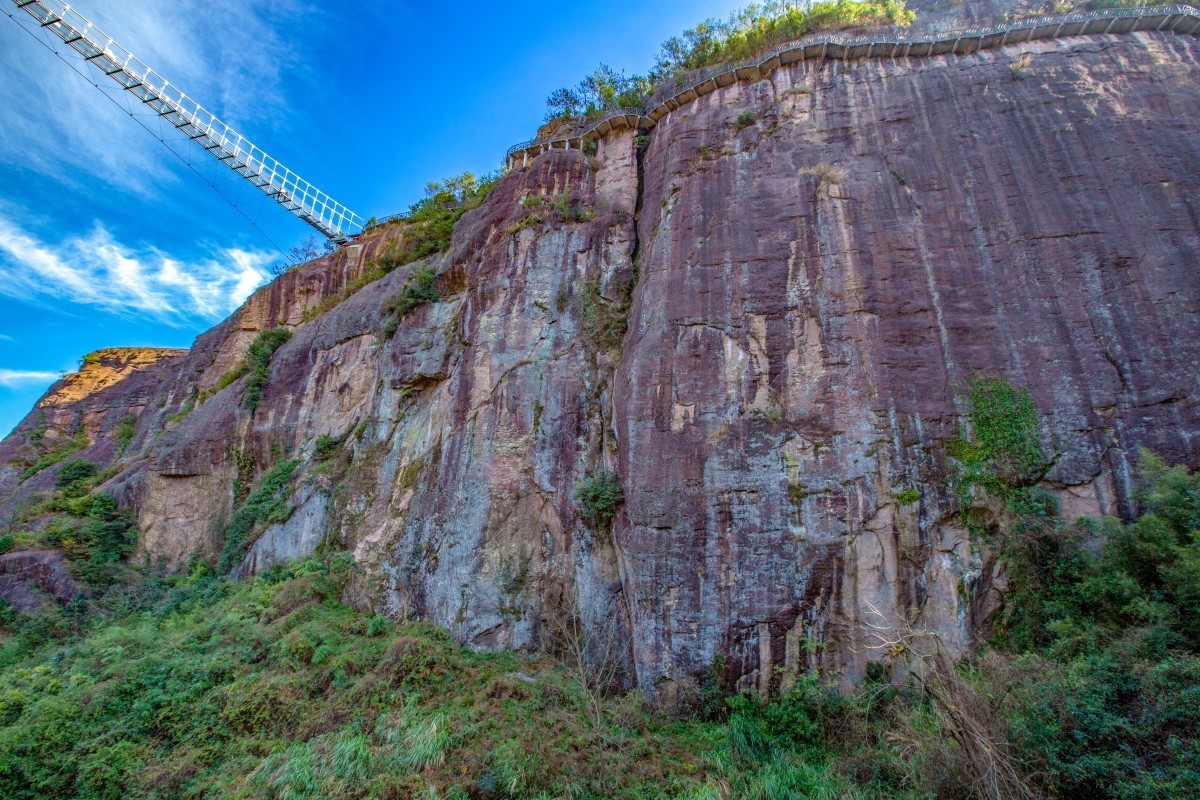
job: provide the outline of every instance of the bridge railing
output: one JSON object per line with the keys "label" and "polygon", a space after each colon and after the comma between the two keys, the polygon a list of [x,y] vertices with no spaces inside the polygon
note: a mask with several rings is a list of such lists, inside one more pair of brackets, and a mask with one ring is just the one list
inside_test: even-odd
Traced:
{"label": "bridge railing", "polygon": [[56,0],[10,0],[20,9],[32,16],[42,28],[52,33],[123,89],[272,199],[331,239],[342,242],[363,227],[362,218],[287,168],[177,88],[68,5]]}
{"label": "bridge railing", "polygon": [[510,147],[506,152],[506,157],[539,144],[551,144],[576,138],[600,126],[604,123],[620,117],[631,116],[644,116],[645,112],[641,107],[617,107],[607,110],[595,118],[584,116],[577,117],[570,120],[567,133],[563,133],[561,129],[548,136],[529,140]]}

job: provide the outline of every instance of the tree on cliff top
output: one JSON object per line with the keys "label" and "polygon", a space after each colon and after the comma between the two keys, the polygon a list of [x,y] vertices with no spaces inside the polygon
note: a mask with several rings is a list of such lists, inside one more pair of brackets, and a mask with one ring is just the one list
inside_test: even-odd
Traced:
{"label": "tree on cliff top", "polygon": [[798,3],[787,0],[767,0],[736,11],[726,20],[708,19],[663,43],[648,75],[628,75],[603,64],[574,88],[560,88],[549,96],[547,120],[572,118],[582,114],[592,116],[613,108],[641,106],[656,84],[696,69],[752,57],[772,47],[817,31],[864,27],[907,26],[915,19],[915,13],[906,9],[904,0],[830,0],[814,3]]}

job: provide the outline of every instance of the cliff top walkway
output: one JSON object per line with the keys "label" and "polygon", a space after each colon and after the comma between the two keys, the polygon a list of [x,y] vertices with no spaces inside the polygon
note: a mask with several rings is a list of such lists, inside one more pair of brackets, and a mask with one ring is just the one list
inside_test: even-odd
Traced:
{"label": "cliff top walkway", "polygon": [[781,66],[809,59],[900,58],[914,56],[967,55],[977,51],[1032,41],[1087,35],[1123,34],[1144,31],[1172,31],[1182,34],[1200,34],[1200,10],[1184,5],[1097,10],[1027,19],[995,26],[955,29],[944,32],[898,32],[885,35],[849,36],[821,32],[777,46],[752,59],[705,68],[697,73],[658,85],[645,108],[612,108],[586,125],[575,124],[570,132],[535,139],[515,145],[506,152],[506,165],[510,168],[526,166],[531,158],[553,149],[582,149],[585,141],[622,128],[649,129],[670,112],[706,94],[739,81],[761,79]]}

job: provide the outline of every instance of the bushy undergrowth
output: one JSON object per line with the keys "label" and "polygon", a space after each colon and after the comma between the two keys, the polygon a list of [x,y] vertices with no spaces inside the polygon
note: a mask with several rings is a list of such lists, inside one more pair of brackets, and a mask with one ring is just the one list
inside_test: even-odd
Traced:
{"label": "bushy undergrowth", "polygon": [[[924,665],[893,685],[877,667],[858,691],[841,697],[819,675],[778,675],[780,689],[768,703],[753,695],[732,696],[719,658],[703,683],[682,688],[671,705],[653,710],[643,696],[600,680],[578,654],[604,652],[579,625],[547,626],[547,655],[481,654],[457,646],[441,628],[357,612],[341,602],[353,565],[346,553],[309,559],[236,584],[201,565],[176,578],[127,562],[133,519],[94,489],[105,476],[83,461],[62,466],[56,492],[40,508],[63,515],[41,532],[66,550],[91,589],[68,607],[25,619],[0,608],[0,796],[7,798],[472,798],[477,800],[794,798],[940,800],[1011,797],[1145,799],[1197,796],[1200,782],[1200,476],[1144,453],[1139,468],[1140,519],[1064,523],[1010,503],[990,535],[1009,563],[1012,600],[995,643],[957,668],[918,652],[915,630],[901,631],[887,654]],[[1003,493],[1027,483],[1045,464],[1036,409],[1027,395],[992,382],[971,393],[972,423],[958,446],[977,455],[979,491]],[[260,524],[285,519],[295,461],[273,467],[248,496],[230,525],[244,533],[221,566],[231,566]],[[577,495],[592,518],[610,518],[622,499],[613,476],[597,472]],[[983,791],[991,768],[1010,770],[1018,794]]]}
{"label": "bushy undergrowth", "polygon": [[[858,788],[824,743],[838,716],[862,721],[862,709],[811,681],[773,706],[741,700],[718,720],[674,719],[649,711],[636,693],[596,695],[556,661],[520,659],[512,653],[478,653],[456,646],[444,631],[423,623],[397,624],[354,611],[340,602],[350,563],[336,556],[294,564],[237,584],[201,569],[173,580],[154,573],[111,593],[82,625],[48,618],[8,623],[0,663],[0,796],[7,798],[322,798],[703,798],[736,796],[750,798],[826,797],[847,800],[921,795],[889,789],[868,775],[861,782],[880,791]],[[513,675],[519,671],[535,676],[531,684]]]}
{"label": "bushy undergrowth", "polygon": [[1144,515],[1128,525],[1116,520],[1084,521],[1068,526],[1040,525],[1027,528],[1017,540],[1008,543],[1015,594],[1000,647],[1043,665],[1037,681],[1021,688],[1024,702],[1012,715],[1013,735],[1034,770],[1043,774],[1055,795],[1065,798],[1161,798],[1200,795],[1200,474],[1167,465],[1151,453],[1143,453],[1140,469]]}
{"label": "bushy undergrowth", "polygon": [[[454,226],[469,210],[480,207],[502,176],[498,171],[478,178],[472,173],[467,172],[446,180],[427,184],[426,196],[411,206],[407,215],[396,223],[404,226],[400,238],[389,242],[379,256],[368,263],[363,275],[336,294],[327,297],[304,313],[303,321],[309,321],[322,315],[368,284],[378,280],[396,269],[432,255],[446,251],[451,245]],[[368,231],[376,226],[368,224]]]}
{"label": "bushy undergrowth", "polygon": [[26,480],[48,468],[63,461],[75,453],[85,448],[91,443],[86,429],[81,419],[76,420],[74,432],[68,437],[60,439],[56,444],[46,448],[44,437],[45,431],[41,431],[40,436],[36,430],[35,435],[31,436],[31,441],[39,452],[38,457],[30,463],[17,464],[24,467],[21,477],[22,481]]}
{"label": "bushy undergrowth", "polygon": [[398,248],[384,255],[379,261],[380,267],[386,272],[428,256],[445,251],[450,246],[454,224],[468,211],[481,205],[502,176],[494,172],[478,180],[473,173],[467,172],[444,181],[430,183],[426,188],[426,196],[410,207],[402,240]]}
{"label": "bushy undergrowth", "polygon": [[9,535],[15,549],[61,549],[66,554],[71,573],[84,587],[85,592],[100,589],[110,584],[121,570],[121,563],[133,552],[137,535],[136,522],[131,511],[120,507],[112,496],[94,490],[112,476],[114,471],[101,471],[92,463],[83,459],[72,459],[63,464],[56,475],[54,492],[24,509],[10,520],[17,533]]}
{"label": "bushy undergrowth", "polygon": [[[285,328],[274,328],[261,331],[248,348],[246,357],[233,369],[221,376],[217,387],[222,390],[244,376],[249,376],[245,384],[242,404],[252,412],[257,408],[268,380],[269,367],[270,361],[276,350],[289,340],[292,334],[290,330]],[[195,406],[193,402],[188,412]],[[186,412],[177,418],[182,419]],[[175,417],[168,421],[176,421]]]}
{"label": "bushy undergrowth", "polygon": [[268,378],[269,363],[276,350],[291,338],[291,331],[285,328],[274,328],[261,332],[250,346],[247,353],[248,377],[244,388],[243,403],[250,411],[255,410],[261,400]]}
{"label": "bushy undergrowth", "polygon": [[576,496],[585,519],[600,528],[607,528],[611,523],[624,499],[623,493],[615,473],[605,470],[601,470],[587,476],[576,489]]}

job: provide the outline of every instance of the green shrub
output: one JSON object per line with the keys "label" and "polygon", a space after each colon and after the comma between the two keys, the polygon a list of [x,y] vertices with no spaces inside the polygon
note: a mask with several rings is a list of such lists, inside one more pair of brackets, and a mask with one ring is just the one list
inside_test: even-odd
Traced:
{"label": "green shrub", "polygon": [[324,434],[317,437],[315,444],[314,452],[315,458],[319,461],[323,461],[331,459],[337,456],[341,452],[342,440],[339,438]]}
{"label": "green shrub", "polygon": [[573,201],[569,192],[563,192],[554,198],[550,204],[550,208],[556,218],[561,222],[568,223],[589,221],[595,217],[595,211],[581,202]]}
{"label": "green shrub", "polygon": [[891,491],[891,496],[897,500],[900,504],[905,505],[917,502],[921,499],[921,491],[911,488],[909,489]]}
{"label": "green shrub", "polygon": [[249,377],[244,387],[243,405],[252,412],[257,408],[268,379],[269,365],[274,352],[291,338],[291,331],[284,328],[275,328],[262,331],[250,345],[245,363]]}
{"label": "green shrub", "polygon": [[15,545],[15,539],[13,535],[9,534],[0,535],[0,555],[6,554],[14,549]]}
{"label": "green shrub", "polygon": [[1052,464],[1043,454],[1038,412],[1027,389],[1018,390],[1000,378],[972,379],[968,384],[970,432],[949,441],[946,452],[957,462],[951,476],[959,502],[965,509],[971,506],[971,489],[978,487],[1004,502],[1009,510],[1019,517],[1054,516],[1053,502],[1049,495],[1036,486]]}
{"label": "green shrub", "polygon": [[136,418],[132,415],[127,415],[116,428],[114,432],[114,436],[118,451],[118,455],[122,455],[126,451],[136,435],[136,427],[135,429]]}
{"label": "green shrub", "polygon": [[218,382],[218,389],[224,389],[239,379],[246,375],[249,371],[249,364],[245,359],[231,370],[223,373]]}
{"label": "green shrub", "polygon": [[1013,591],[999,645],[1037,664],[1036,677],[1024,688],[1011,720],[1012,736],[1028,761],[1042,765],[1056,797],[1183,797],[1200,787],[1200,707],[1195,700],[1200,678],[1200,472],[1169,466],[1151,453],[1142,452],[1139,469],[1143,514],[1131,524],[1112,519],[1065,528],[1044,526],[1030,530],[1006,549]]}
{"label": "green shrub", "polygon": [[628,315],[632,297],[632,290],[637,275],[631,280],[625,298],[619,302],[610,301],[603,296],[598,280],[588,281],[576,299],[577,311],[580,317],[582,338],[586,348],[604,352],[614,352],[619,350],[628,329]]}
{"label": "green shrub", "polygon": [[441,297],[436,288],[437,275],[432,269],[422,268],[414,272],[402,290],[387,301],[384,307],[386,313],[402,318],[416,309],[427,304],[440,302]]}
{"label": "green shrub", "polygon": [[750,111],[744,111],[737,117],[737,128],[739,131],[751,126],[756,122],[756,115]]}
{"label": "green shrub", "polygon": [[915,13],[907,10],[902,0],[831,0],[809,4],[798,4],[784,0],[770,0],[735,11],[726,21],[710,19],[663,43],[648,75],[629,75],[602,64],[576,86],[555,90],[547,99],[547,120],[570,119],[581,116],[595,119],[611,108],[644,106],[656,85],[702,67],[751,58],[775,46],[816,31],[860,27],[905,26],[914,22]]}
{"label": "green shrub", "polygon": [[253,541],[252,535],[268,525],[286,522],[291,516],[294,510],[288,503],[296,470],[301,462],[297,459],[278,463],[265,473],[257,486],[234,512],[225,531],[225,539],[217,566],[218,572],[224,574],[232,572],[240,563]]}
{"label": "green shrub", "polygon": [[78,483],[85,482],[96,476],[99,471],[95,464],[84,459],[73,459],[64,463],[55,476],[55,486],[59,489],[67,489]]}
{"label": "green shrub", "polygon": [[610,471],[603,470],[591,474],[584,479],[576,489],[576,498],[580,505],[584,518],[590,523],[599,528],[607,528],[615,517],[617,510],[625,499],[616,474]]}
{"label": "green shrub", "polygon": [[500,173],[492,173],[478,180],[470,171],[443,181],[431,183],[426,187],[426,196],[409,208],[400,248],[387,256],[387,271],[444,251],[450,247],[454,225],[468,211],[481,205],[501,178]]}

